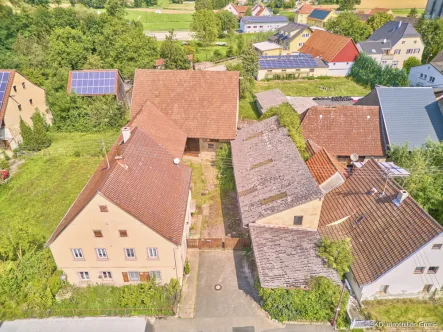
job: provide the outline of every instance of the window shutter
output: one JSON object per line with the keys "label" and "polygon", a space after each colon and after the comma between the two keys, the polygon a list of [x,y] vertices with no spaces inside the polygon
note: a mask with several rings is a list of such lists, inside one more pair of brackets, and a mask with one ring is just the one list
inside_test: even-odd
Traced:
{"label": "window shutter", "polygon": [[147,272],[141,272],[140,275],[140,281],[145,282],[149,280],[149,273]]}
{"label": "window shutter", "polygon": [[129,282],[128,273],[126,272],[122,272],[123,280],[125,282]]}

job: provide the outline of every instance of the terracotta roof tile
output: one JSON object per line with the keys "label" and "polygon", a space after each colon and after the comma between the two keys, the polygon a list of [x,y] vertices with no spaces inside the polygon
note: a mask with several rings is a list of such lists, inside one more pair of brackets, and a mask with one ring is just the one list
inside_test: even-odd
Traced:
{"label": "terracotta roof tile", "polygon": [[322,57],[322,60],[329,62],[331,62],[346,45],[353,40],[350,38],[320,30],[315,30],[302,47],[301,46],[300,52],[303,53],[310,54],[314,57]]}
{"label": "terracotta roof tile", "polygon": [[297,11],[298,14],[309,15],[311,14],[314,9],[314,7],[312,5],[308,4],[304,4],[304,5],[300,7]]}
{"label": "terracotta roof tile", "polygon": [[348,156],[354,152],[361,156],[383,156],[384,154],[380,121],[379,107],[375,106],[348,106],[326,107],[315,106],[309,109],[303,119],[302,124],[302,128],[305,139],[309,139],[325,149],[334,156]]}
{"label": "terracotta roof tile", "polygon": [[[106,158],[102,162],[66,214],[51,236],[46,245],[50,245],[58,236],[77,216],[96,194],[100,194],[173,243],[180,244],[182,236],[191,178],[191,169],[182,163],[175,165],[172,161],[178,156],[170,154],[167,149],[174,151],[182,146],[186,137],[181,133],[173,134],[174,128],[167,128],[163,126],[164,133],[155,130],[154,126],[168,123],[164,119],[152,117],[150,113],[148,116],[137,117],[128,124],[131,129],[131,137],[126,143],[122,144],[122,136],[119,137],[107,156],[110,166],[108,170]],[[116,158],[118,146],[124,162],[128,166],[126,170]],[[172,143],[172,138],[176,139],[177,143]],[[158,142],[164,144],[167,148],[162,147]],[[171,138],[165,137],[171,134]]]}
{"label": "terracotta roof tile", "polygon": [[337,172],[341,174],[343,178],[347,178],[348,174],[345,167],[334,157],[329,154],[325,149],[322,149],[309,158],[306,163],[314,178],[319,185],[323,183],[332,177]]}
{"label": "terracotta roof tile", "polygon": [[239,95],[239,72],[186,71],[154,70],[136,69],[132,99],[131,118],[140,111],[144,104],[148,101],[164,114],[186,133],[188,137],[197,138],[228,139],[234,139],[236,135]]}
{"label": "terracotta roof tile", "polygon": [[[443,228],[409,196],[398,207],[392,202],[402,188],[390,178],[387,182],[385,173],[374,160],[368,160],[362,168],[356,170],[342,186],[328,193],[323,201],[321,215],[318,229],[321,236],[335,240],[347,238],[351,238],[352,251],[354,259],[351,269],[355,279],[359,286],[373,282],[385,273],[400,263],[431,240],[443,232]],[[375,187],[379,193],[372,195],[368,192]],[[379,195],[387,183],[384,196]],[[333,223],[342,220],[334,225]],[[360,222],[356,222],[359,217]]]}

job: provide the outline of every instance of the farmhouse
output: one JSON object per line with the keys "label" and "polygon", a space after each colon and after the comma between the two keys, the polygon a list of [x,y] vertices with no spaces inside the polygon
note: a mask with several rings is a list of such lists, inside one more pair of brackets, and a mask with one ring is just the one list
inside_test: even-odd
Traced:
{"label": "farmhouse", "polygon": [[204,71],[206,70],[191,71],[152,70],[138,69],[135,73],[131,112],[131,120],[148,102],[165,115],[187,135],[185,153],[197,155],[201,152],[215,152],[220,142],[228,142],[236,137],[236,133],[238,117],[239,89],[239,72]]}
{"label": "farmhouse", "polygon": [[10,70],[0,69],[0,148],[10,150],[14,150],[22,142],[22,138],[20,130],[20,118],[29,125],[32,126],[32,122],[31,117],[37,110],[40,111],[48,124],[52,124],[52,116],[47,108],[46,101],[46,94],[45,90],[35,85],[15,70]]}
{"label": "farmhouse", "polygon": [[358,300],[366,300],[402,297],[429,297],[434,290],[439,290],[443,282],[443,271],[439,269],[443,258],[443,227],[421,208],[405,190],[386,174],[376,161],[368,160],[363,167],[354,170],[352,174],[346,182],[326,195],[323,203],[318,231],[322,238],[337,240],[350,238],[353,260],[350,271],[347,278]]}
{"label": "farmhouse", "polygon": [[261,80],[267,78],[275,78],[281,76],[293,75],[294,78],[312,76],[314,77],[319,76],[327,76],[328,72],[328,66],[320,58],[314,58],[308,54],[302,54],[298,53],[298,54],[275,56],[263,56],[259,58],[259,65],[257,77],[257,80]]}
{"label": "farmhouse", "polygon": [[409,75],[410,86],[414,86],[428,87],[439,88],[443,88],[443,50],[437,54],[433,60],[428,64],[423,65],[411,68]]}
{"label": "farmhouse", "polygon": [[230,3],[222,9],[230,12],[235,16],[238,18],[240,18],[244,16],[249,7],[247,6],[234,5],[233,3]]}
{"label": "farmhouse", "polygon": [[281,45],[283,49],[283,54],[288,54],[299,51],[300,49],[312,34],[312,30],[306,25],[290,22],[290,23],[280,28],[277,33],[269,38],[269,41]]}
{"label": "farmhouse", "polygon": [[314,57],[319,57],[328,64],[328,76],[344,76],[348,75],[353,64],[359,52],[356,46],[351,38],[346,37],[319,30],[315,30],[311,36],[301,48],[300,52],[311,55]]}
{"label": "farmhouse", "polygon": [[308,16],[311,14],[314,9],[314,8],[312,5],[308,4],[304,4],[295,12],[294,21],[295,23],[302,24],[306,25]]}
{"label": "farmhouse", "polygon": [[370,36],[367,41],[359,43],[357,47],[362,52],[364,52],[374,59],[380,64],[384,66],[389,64],[393,67],[401,69],[405,61],[410,57],[414,57],[421,61],[424,45],[420,35],[413,27],[412,24],[394,21],[389,21]]}
{"label": "farmhouse", "polygon": [[288,24],[288,18],[285,16],[264,16],[260,17],[252,16],[244,16],[240,21],[240,30],[244,33],[265,32],[270,31],[274,31]]}

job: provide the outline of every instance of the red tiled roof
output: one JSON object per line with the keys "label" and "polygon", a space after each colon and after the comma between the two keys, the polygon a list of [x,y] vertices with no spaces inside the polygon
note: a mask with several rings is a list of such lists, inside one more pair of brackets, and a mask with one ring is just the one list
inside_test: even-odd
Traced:
{"label": "red tiled roof", "polygon": [[329,154],[325,149],[321,149],[321,150],[315,153],[312,157],[307,160],[306,164],[317,183],[320,185],[326,181],[338,172],[342,175],[343,178],[346,178],[348,174],[345,167],[339,163],[337,159]]}
{"label": "red tiled roof", "polygon": [[236,9],[239,14],[245,14],[249,7],[250,6],[241,6],[233,5],[235,9]]}
{"label": "red tiled roof", "polygon": [[132,99],[131,118],[140,111],[144,104],[148,101],[164,114],[190,137],[195,138],[230,139],[234,139],[236,135],[239,95],[239,72],[189,71],[153,70],[137,69],[135,75]]}
{"label": "red tiled roof", "polygon": [[297,12],[299,14],[310,15],[315,8],[311,5],[309,4],[305,4],[299,8]]}
{"label": "red tiled roof", "polygon": [[[96,194],[101,195],[168,240],[176,244],[180,243],[182,237],[191,177],[191,169],[182,163],[176,165],[172,162],[176,156],[171,154],[156,141],[160,141],[170,149],[174,150],[178,147],[179,143],[172,144],[172,138],[166,138],[166,134],[173,134],[174,128],[162,128],[166,132],[162,134],[153,127],[166,123],[164,119],[144,115],[136,118],[128,124],[131,128],[131,137],[126,143],[122,143],[121,135],[108,154],[108,158],[110,166],[108,170],[106,158],[102,162],[53,233],[47,243],[49,246],[58,236],[77,216]],[[124,161],[116,160],[118,146]],[[178,133],[179,139],[182,145],[183,138],[182,134]],[[128,165],[127,170],[120,164]],[[146,126],[148,120],[154,121]]]}
{"label": "red tiled roof", "polygon": [[322,57],[322,60],[329,62],[331,62],[348,43],[353,41],[351,38],[335,34],[325,31],[319,30],[315,30],[302,47],[299,52],[312,55],[314,57]]}
{"label": "red tiled roof", "polygon": [[[402,188],[392,179],[386,180],[386,175],[375,160],[368,160],[362,168],[356,170],[345,183],[327,194],[323,202],[318,230],[321,236],[335,240],[350,238],[354,260],[351,268],[355,281],[361,286],[371,283],[407,258],[427,243],[443,232],[443,228],[409,196],[398,207],[392,202]],[[368,192],[375,187],[379,193],[372,195]],[[384,188],[385,196],[381,195]]]}
{"label": "red tiled roof", "polygon": [[379,107],[375,106],[348,106],[326,107],[316,106],[309,109],[303,119],[302,124],[302,129],[305,139],[309,139],[325,149],[334,156],[350,156],[353,152],[361,156],[382,156],[386,153],[384,153],[380,120]]}
{"label": "red tiled roof", "polygon": [[15,74],[15,70],[0,69],[1,72],[8,72],[10,73],[8,81],[3,99],[3,101],[0,110],[0,124],[1,126],[6,110],[7,106],[11,88],[12,88],[12,86]]}

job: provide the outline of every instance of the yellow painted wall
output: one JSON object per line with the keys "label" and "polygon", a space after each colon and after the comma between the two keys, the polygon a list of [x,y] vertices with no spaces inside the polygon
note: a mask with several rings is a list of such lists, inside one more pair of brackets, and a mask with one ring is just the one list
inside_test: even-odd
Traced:
{"label": "yellow painted wall", "polygon": [[[47,108],[45,97],[45,90],[35,85],[17,72],[15,73],[9,98],[7,100],[7,105],[4,120],[5,126],[10,132],[13,138],[10,144],[11,149],[15,149],[22,140],[20,132],[20,116],[27,124],[32,125],[31,117],[38,108],[46,118],[46,120],[50,125],[52,122],[52,116]],[[21,111],[19,110],[18,105],[21,105]],[[21,86],[24,81],[25,87]],[[15,85],[17,91],[13,90]],[[32,99],[32,104],[30,103],[30,99]]]}
{"label": "yellow painted wall", "polygon": [[307,19],[308,15],[306,14],[300,14],[296,13],[294,17],[294,22],[301,24],[307,24]]}
{"label": "yellow painted wall", "polygon": [[282,48],[277,48],[272,50],[261,51],[257,49],[256,50],[259,56],[266,56],[281,55]]}
{"label": "yellow painted wall", "polygon": [[[306,42],[312,34],[312,30],[308,28],[305,28],[301,34],[300,34],[292,41],[291,42],[289,46],[290,46],[289,52],[291,53],[298,52],[302,46],[299,46],[300,43],[306,43]],[[301,37],[305,34],[309,34],[309,36],[307,37]]]}
{"label": "yellow painted wall", "polygon": [[[257,224],[264,224],[285,226],[292,227],[300,227],[313,229],[317,229],[320,216],[321,209],[322,203],[322,199],[317,199],[304,204],[303,204],[276,214],[267,217],[256,221]],[[294,216],[303,216],[303,224],[300,226],[294,226]]]}
{"label": "yellow painted wall", "polygon": [[[70,283],[82,286],[104,281],[98,277],[100,271],[110,271],[113,277],[113,281],[106,281],[106,283],[117,285],[124,285],[132,282],[123,282],[122,272],[138,272],[161,271],[162,282],[169,282],[171,278],[182,280],[184,262],[186,255],[186,248],[185,243],[190,224],[189,196],[182,245],[175,245],[109,201],[98,193],[71,223],[50,246],[53,255],[58,268],[64,271],[67,275]],[[71,248],[82,248],[84,260],[74,260]],[[98,259],[96,253],[95,248],[106,248],[108,259],[104,260]],[[148,259],[147,248],[158,248],[159,259]],[[136,259],[126,259],[124,248],[135,248]],[[81,281],[77,273],[82,271],[89,271],[90,282]],[[103,237],[95,237],[92,230],[101,230]],[[126,230],[129,237],[120,237],[119,230]],[[108,212],[100,212],[100,205],[108,206]]]}
{"label": "yellow painted wall", "polygon": [[275,74],[293,74],[300,75],[300,77],[311,76],[327,76],[328,74],[328,69],[327,67],[325,68],[316,68],[315,67],[314,72],[310,72],[310,68],[297,69],[299,70],[293,69],[274,69],[270,70],[266,69],[259,69],[257,77],[257,80],[261,80],[267,77],[271,76]]}

